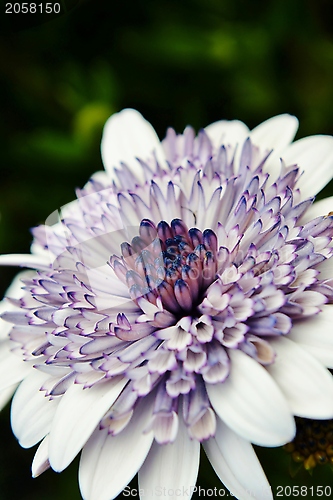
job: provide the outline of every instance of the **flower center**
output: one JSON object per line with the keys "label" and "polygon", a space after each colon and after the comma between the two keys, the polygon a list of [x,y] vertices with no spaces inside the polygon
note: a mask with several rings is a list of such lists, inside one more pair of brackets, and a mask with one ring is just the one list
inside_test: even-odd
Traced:
{"label": "flower center", "polygon": [[156,305],[156,298],[160,298],[164,308],[179,317],[183,316],[184,312],[188,315],[197,316],[197,306],[202,301],[203,293],[216,278],[217,266],[217,236],[211,229],[207,229],[202,232],[196,228],[188,229],[185,223],[179,219],[173,219],[170,224],[164,221],[160,221],[157,226],[149,219],[143,219],[140,224],[139,235],[133,238],[131,243],[125,242],[121,244],[121,251],[122,257],[115,256],[111,257],[111,265],[118,277],[127,284],[131,298],[135,301],[143,297]]}

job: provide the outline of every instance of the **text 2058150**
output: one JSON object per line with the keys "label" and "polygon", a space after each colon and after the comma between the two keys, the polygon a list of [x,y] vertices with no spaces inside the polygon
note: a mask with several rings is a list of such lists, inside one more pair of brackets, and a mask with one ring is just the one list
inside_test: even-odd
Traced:
{"label": "text 2058150", "polygon": [[13,3],[5,3],[5,14],[31,14],[38,13],[43,14],[41,13],[50,14],[59,14],[61,11],[61,3],[46,2],[34,3],[26,2],[20,3],[17,2]]}

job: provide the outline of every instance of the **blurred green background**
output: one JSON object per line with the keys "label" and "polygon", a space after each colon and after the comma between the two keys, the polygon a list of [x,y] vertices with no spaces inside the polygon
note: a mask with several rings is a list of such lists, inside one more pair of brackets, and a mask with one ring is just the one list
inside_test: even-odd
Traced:
{"label": "blurred green background", "polygon": [[[221,118],[244,120],[251,128],[272,115],[287,112],[297,115],[300,120],[299,137],[318,133],[333,134],[333,39],[332,22],[333,6],[331,0],[247,0],[125,0],[118,2],[103,0],[61,1],[61,15],[5,15],[5,2],[1,2],[0,75],[1,124],[0,231],[0,253],[28,252],[31,241],[29,228],[43,222],[51,212],[73,199],[75,187],[82,187],[93,172],[102,168],[99,147],[103,124],[109,115],[125,107],[136,107],[155,127],[161,139],[169,125],[181,132],[188,123],[197,129]],[[59,476],[49,471],[36,480],[30,479],[30,464],[35,450],[21,450],[9,429],[9,408],[2,413],[0,429],[0,500],[45,500],[75,500],[80,498],[76,482],[77,462]],[[275,493],[277,484],[306,484],[333,485],[332,471],[317,468],[312,477],[306,474],[288,477],[288,456],[280,450],[259,450]],[[219,484],[205,460],[198,483],[208,488]],[[0,268],[0,286],[3,294],[16,270]],[[331,185],[324,194],[333,194]]]}

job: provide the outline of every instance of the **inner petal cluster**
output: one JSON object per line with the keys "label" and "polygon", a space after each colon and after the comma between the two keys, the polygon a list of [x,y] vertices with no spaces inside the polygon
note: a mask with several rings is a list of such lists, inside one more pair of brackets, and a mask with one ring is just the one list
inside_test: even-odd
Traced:
{"label": "inner petal cluster", "polygon": [[161,298],[163,308],[180,318],[187,313],[194,317],[198,314],[197,307],[201,300],[203,293],[216,278],[217,266],[217,238],[213,230],[207,229],[202,233],[198,228],[188,229],[184,222],[179,219],[172,220],[170,225],[165,221],[158,222],[157,228],[151,220],[143,219],[140,225],[140,236],[134,237],[130,245],[126,242],[121,245],[122,258],[113,257],[111,261],[113,269],[119,278],[127,284],[131,298],[136,301],[141,297],[143,297],[156,305],[157,298]]}

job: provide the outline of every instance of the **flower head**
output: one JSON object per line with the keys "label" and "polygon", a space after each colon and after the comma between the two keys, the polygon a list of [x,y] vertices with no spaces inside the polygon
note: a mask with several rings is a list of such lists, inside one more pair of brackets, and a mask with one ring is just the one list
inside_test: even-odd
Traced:
{"label": "flower head", "polygon": [[294,416],[319,419],[333,418],[333,379],[326,367],[333,368],[333,338],[331,334],[333,283],[333,234],[332,199],[314,203],[314,196],[332,177],[333,138],[324,136],[311,137],[292,143],[298,120],[286,114],[270,119],[251,131],[241,122],[218,121],[197,134],[189,127],[179,136],[170,128],[161,144],[152,128],[135,110],[125,110],[108,120],[101,144],[106,171],[95,174],[73,202],[51,216],[45,225],[33,229],[34,241],[30,256],[1,256],[0,263],[32,268],[18,278],[2,303],[3,339],[1,349],[6,355],[3,399],[7,400],[15,385],[22,379],[12,402],[12,427],[22,446],[29,447],[41,441],[32,466],[36,476],[50,466],[57,471],[63,470],[83,448],[79,472],[82,497],[88,500],[109,500],[116,497],[139,470],[140,489],[153,499],[156,488],[166,487],[172,499],[177,488],[194,489],[198,471],[200,442],[220,478],[238,499],[272,499],[269,486],[250,443],[277,447],[293,439],[295,432]]}

